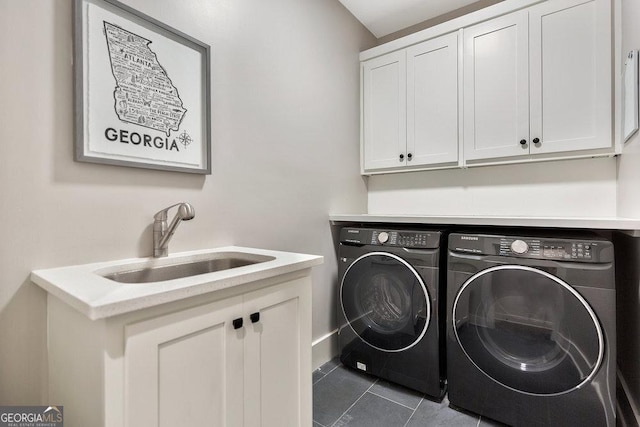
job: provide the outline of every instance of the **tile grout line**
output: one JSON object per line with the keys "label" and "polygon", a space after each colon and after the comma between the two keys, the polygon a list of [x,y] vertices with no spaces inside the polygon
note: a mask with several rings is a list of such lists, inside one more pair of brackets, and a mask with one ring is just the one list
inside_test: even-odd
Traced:
{"label": "tile grout line", "polygon": [[356,405],[358,401],[362,399],[362,397],[378,382],[377,378],[369,387],[368,389],[364,391],[360,397],[345,411],[338,418],[331,426],[332,427],[336,426],[336,425],[342,418],[351,409]]}
{"label": "tile grout line", "polygon": [[[312,386],[314,386],[324,378],[325,378],[327,374],[324,374],[323,376],[319,378],[314,382],[313,382]],[[313,376],[313,373],[312,374]]]}
{"label": "tile grout line", "polygon": [[421,403],[423,402],[424,398],[423,396],[420,401],[406,422],[403,427],[406,427],[411,420],[414,415],[416,412]]}
{"label": "tile grout line", "polygon": [[386,397],[370,391],[366,391],[369,393],[373,395],[384,399],[413,411],[415,411],[415,408],[412,408],[399,402],[395,401],[390,398]]}
{"label": "tile grout line", "polygon": [[[334,367],[320,378],[312,384],[314,386],[329,375],[331,373],[342,365],[340,362],[339,364]],[[317,369],[317,370],[321,369],[321,367]]]}
{"label": "tile grout line", "polygon": [[326,374],[327,375],[331,373],[338,368],[344,365],[341,364],[343,363],[338,363],[337,365]]}

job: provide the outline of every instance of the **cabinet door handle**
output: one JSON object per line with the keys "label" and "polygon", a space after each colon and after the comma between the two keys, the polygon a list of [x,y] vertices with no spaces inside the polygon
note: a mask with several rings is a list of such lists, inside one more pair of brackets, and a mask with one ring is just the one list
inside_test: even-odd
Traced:
{"label": "cabinet door handle", "polygon": [[536,144],[540,143],[540,139],[538,138],[534,138],[533,141],[534,144]]}
{"label": "cabinet door handle", "polygon": [[412,159],[412,153],[408,153],[407,155],[408,161],[411,161]]}
{"label": "cabinet door handle", "polygon": [[520,144],[524,146],[525,144],[526,146],[527,142],[525,139],[521,139],[523,140],[520,140]]}
{"label": "cabinet door handle", "polygon": [[243,318],[236,318],[238,319],[234,319],[232,322],[234,329],[239,329],[243,327]]}
{"label": "cabinet door handle", "polygon": [[399,156],[399,160],[402,162],[404,159],[404,154],[400,154]]}
{"label": "cabinet door handle", "polygon": [[259,322],[260,318],[260,314],[259,312],[255,312],[255,313],[250,314],[250,319],[252,323],[256,323]]}

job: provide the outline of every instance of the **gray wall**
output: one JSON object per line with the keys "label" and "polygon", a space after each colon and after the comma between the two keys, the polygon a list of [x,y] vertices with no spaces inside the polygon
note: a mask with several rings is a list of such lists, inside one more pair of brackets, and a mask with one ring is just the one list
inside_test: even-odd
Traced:
{"label": "gray wall", "polygon": [[150,255],[151,218],[157,210],[182,200],[193,203],[197,218],[180,226],[169,248],[173,252],[232,244],[325,255],[326,264],[313,270],[314,290],[313,337],[325,335],[335,327],[329,306],[333,306],[336,265],[328,218],[328,212],[363,212],[366,208],[366,187],[359,173],[359,75],[358,52],[374,45],[375,39],[335,0],[129,0],[125,3],[212,46],[212,176],[202,176],[73,162],[72,0],[0,0],[0,90],[2,142],[0,146],[0,225],[0,402],[5,405],[46,403],[46,294],[29,281],[29,272],[35,269]]}

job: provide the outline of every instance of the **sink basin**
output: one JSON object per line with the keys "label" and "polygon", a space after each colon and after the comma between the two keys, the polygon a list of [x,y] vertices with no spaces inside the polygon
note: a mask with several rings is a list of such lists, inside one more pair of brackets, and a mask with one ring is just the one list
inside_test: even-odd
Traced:
{"label": "sink basin", "polygon": [[110,280],[121,283],[141,283],[158,282],[227,270],[255,264],[268,261],[275,259],[274,257],[255,255],[249,256],[239,254],[219,254],[213,258],[177,263],[162,265],[155,265],[123,270],[100,275]]}

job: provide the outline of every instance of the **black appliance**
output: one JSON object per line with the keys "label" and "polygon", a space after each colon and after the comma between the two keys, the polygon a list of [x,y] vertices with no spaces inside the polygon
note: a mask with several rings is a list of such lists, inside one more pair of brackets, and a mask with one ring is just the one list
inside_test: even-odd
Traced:
{"label": "black appliance", "polygon": [[440,300],[441,288],[440,247],[442,233],[438,231],[412,230],[401,230],[346,227],[341,230],[339,250],[339,275],[340,285],[338,303],[339,328],[338,335],[341,361],[344,365],[358,369],[395,383],[420,391],[437,400],[444,395],[446,370],[442,348],[444,341],[442,309]]}
{"label": "black appliance", "polygon": [[538,237],[453,233],[449,237],[447,288],[447,340],[448,394],[450,404],[513,426],[615,426],[615,306],[614,253],[612,243],[594,236],[565,238],[548,235]]}

